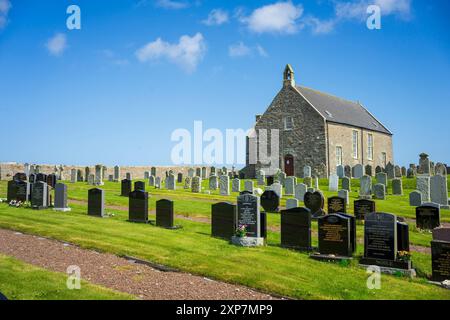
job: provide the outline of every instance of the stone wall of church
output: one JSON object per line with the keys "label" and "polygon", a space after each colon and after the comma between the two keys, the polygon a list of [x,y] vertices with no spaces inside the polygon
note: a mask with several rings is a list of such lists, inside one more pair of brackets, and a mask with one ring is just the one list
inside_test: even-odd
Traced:
{"label": "stone wall of church", "polygon": [[[329,143],[329,157],[330,173],[335,173],[337,164],[336,147],[338,146],[342,147],[342,164],[353,166],[357,164],[370,165],[374,168],[377,166],[384,167],[382,152],[386,153],[386,163],[389,162],[394,163],[393,154],[392,136],[386,134],[365,129],[357,128],[340,124],[327,123],[327,127]],[[359,140],[357,156],[355,159],[353,152],[353,131],[357,131]],[[368,155],[368,136],[370,133],[373,137],[373,156],[371,160]]]}
{"label": "stone wall of church", "polygon": [[[269,133],[271,129],[278,129],[280,137],[279,151],[279,155],[276,166],[284,171],[284,157],[291,154],[294,158],[294,174],[299,177],[303,177],[303,167],[307,165],[311,166],[313,174],[323,177],[327,177],[327,157],[326,134],[325,120],[315,109],[311,107],[295,88],[289,85],[285,85],[272,102],[264,114],[254,126],[258,135],[260,129],[267,129]],[[284,119],[290,115],[293,119],[293,128],[290,130],[285,130]],[[257,163],[256,169],[260,168],[266,171],[266,175],[271,173],[267,171],[267,166]],[[268,133],[268,141],[270,141],[270,134]],[[270,154],[271,150],[269,146],[268,153]]]}

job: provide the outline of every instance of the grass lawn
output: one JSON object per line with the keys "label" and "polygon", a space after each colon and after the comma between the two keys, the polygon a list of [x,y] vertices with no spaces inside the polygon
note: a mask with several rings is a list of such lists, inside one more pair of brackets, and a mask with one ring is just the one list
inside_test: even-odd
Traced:
{"label": "grass lawn", "polygon": [[[184,226],[182,230],[167,230],[148,225],[130,223],[126,221],[128,215],[124,207],[128,207],[128,199],[119,196],[121,183],[106,183],[103,188],[106,192],[106,204],[114,207],[106,211],[116,214],[112,217],[101,219],[86,216],[86,203],[71,204],[72,209],[71,213],[60,213],[49,210],[37,211],[21,208],[11,208],[4,204],[0,204],[0,227],[46,236],[75,243],[86,248],[94,248],[121,255],[130,255],[167,265],[185,271],[233,283],[242,284],[265,291],[301,299],[450,299],[450,291],[426,283],[425,277],[431,273],[431,259],[428,254],[413,252],[413,262],[420,276],[413,280],[394,276],[382,275],[381,290],[369,290],[366,286],[367,276],[365,270],[358,267],[356,258],[348,266],[320,262],[310,259],[307,254],[280,248],[280,233],[275,231],[268,232],[268,246],[257,248],[243,248],[232,246],[226,240],[210,238],[210,224],[178,218],[176,223]],[[177,214],[193,217],[209,217],[212,203],[220,201],[236,202],[236,193],[228,197],[218,195],[216,191],[211,195],[190,193],[180,186],[177,191],[162,190],[150,188],[151,197],[150,208],[154,209],[156,200],[163,198],[175,199],[175,210]],[[388,200],[377,203],[379,211],[386,211],[410,218],[414,218],[414,209],[408,206],[407,188],[404,196],[389,196]],[[87,197],[87,190],[92,187],[84,183],[68,184],[69,199],[85,201]],[[410,238],[412,244],[428,246],[431,239],[430,233],[420,233],[411,225]],[[280,214],[268,214],[269,227],[280,226]],[[321,180],[321,188],[327,196],[337,194],[328,192],[327,181]],[[1,181],[0,186],[0,197],[6,197],[6,181]],[[443,221],[450,221],[450,211],[442,211]],[[358,225],[358,237],[362,242],[363,226]],[[362,254],[363,246],[360,242],[356,257]],[[355,198],[357,186],[353,187],[351,204]],[[313,236],[314,242],[318,236]]]}
{"label": "grass lawn", "polygon": [[116,292],[106,288],[91,284],[85,281],[81,281],[81,288],[78,290],[69,290],[66,285],[67,275],[61,273],[51,272],[22,262],[16,259],[2,255],[0,255],[0,291],[10,300],[93,300],[134,299],[134,296]]}

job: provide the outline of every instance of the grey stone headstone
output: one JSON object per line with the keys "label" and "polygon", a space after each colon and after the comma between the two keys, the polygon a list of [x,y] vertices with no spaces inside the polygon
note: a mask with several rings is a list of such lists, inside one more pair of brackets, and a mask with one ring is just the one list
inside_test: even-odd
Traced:
{"label": "grey stone headstone", "polygon": [[395,195],[403,195],[403,189],[402,182],[401,178],[396,178],[392,180],[392,194]]}
{"label": "grey stone headstone", "polygon": [[202,180],[201,177],[197,176],[193,177],[192,176],[192,180],[191,191],[194,193],[200,193],[201,191]]}
{"label": "grey stone headstone", "polygon": [[303,183],[306,185],[308,186],[306,187],[312,187],[312,177],[306,177],[303,179]]}
{"label": "grey stone headstone", "polygon": [[[89,183],[89,177],[91,173],[90,174],[90,169],[89,167],[85,167],[85,181]],[[61,178],[61,180],[65,180],[63,179]]]}
{"label": "grey stone headstone", "polygon": [[331,174],[329,178],[329,190],[330,192],[334,192],[338,191],[339,179],[337,175],[335,174]]}
{"label": "grey stone headstone", "polygon": [[209,177],[209,189],[212,191],[217,190],[219,185],[218,181],[218,177],[214,175],[213,175]]}
{"label": "grey stone headstone", "polygon": [[104,184],[103,181],[103,166],[101,165],[96,165],[95,168],[95,185],[100,186]]}
{"label": "grey stone headstone", "polygon": [[430,201],[430,177],[428,176],[423,175],[419,175],[417,176],[416,185],[416,189],[421,192],[422,196],[422,201],[426,202]]}
{"label": "grey stone headstone", "polygon": [[367,164],[365,167],[365,174],[371,176],[373,176],[373,170],[371,165]]}
{"label": "grey stone headstone", "polygon": [[303,176],[304,178],[309,177],[311,177],[311,167],[309,166],[304,166],[303,171]]}
{"label": "grey stone headstone", "polygon": [[229,177],[228,175],[222,175],[221,177],[220,175],[219,188],[220,194],[226,196],[230,195]]}
{"label": "grey stone headstone", "polygon": [[446,165],[445,165],[441,163],[437,163],[435,166],[435,173],[436,175],[447,176],[447,169]]}
{"label": "grey stone headstone", "polygon": [[[314,189],[319,190],[319,178],[316,176],[315,175],[312,179],[313,184],[313,188],[316,188]],[[296,180],[295,181],[296,183]]]}
{"label": "grey stone headstone", "polygon": [[360,197],[365,199],[370,198],[370,197],[372,193],[372,179],[370,176],[364,175],[364,176],[360,178],[360,189],[359,193]]}
{"label": "grey stone headstone", "polygon": [[249,191],[247,192],[253,193],[254,191],[254,185],[253,181],[247,180],[244,183],[244,191]]}
{"label": "grey stone headstone", "polygon": [[155,176],[151,175],[149,178],[149,185],[150,187],[154,187],[155,185]]}
{"label": "grey stone headstone", "polygon": [[305,184],[301,183],[295,186],[295,198],[299,200],[300,201],[304,201],[304,195],[306,194],[307,190],[307,186]]}
{"label": "grey stone headstone", "polygon": [[76,183],[77,181],[77,170],[75,169],[71,169],[71,183]]}
{"label": "grey stone headstone", "polygon": [[185,179],[184,187],[182,188],[186,189],[190,189],[191,187],[191,181],[192,183],[191,179],[193,178],[187,177]]}
{"label": "grey stone headstone", "polygon": [[232,181],[232,192],[240,192],[241,190],[241,186],[240,179],[236,178],[235,177]]}
{"label": "grey stone headstone", "polygon": [[384,200],[386,195],[385,186],[384,184],[376,183],[374,187],[374,197],[375,199]]}
{"label": "grey stone headstone", "polygon": [[54,205],[54,210],[57,211],[70,211],[70,208],[68,207],[67,198],[67,187],[66,185],[61,183],[57,183],[55,186],[55,190],[54,192],[55,196]]}
{"label": "grey stone headstone", "polygon": [[400,178],[402,177],[401,170],[400,166],[396,165],[394,168],[394,173],[396,178]]}
{"label": "grey stone headstone", "polygon": [[145,171],[144,174],[144,180],[147,180],[149,178],[150,174],[150,172],[149,171]]}
{"label": "grey stone headstone", "polygon": [[359,179],[365,174],[363,165],[359,164],[356,164],[353,169],[354,174],[353,175],[354,178]]}
{"label": "grey stone headstone", "polygon": [[338,197],[345,199],[347,205],[349,205],[349,194],[348,190],[342,189],[338,191]]}
{"label": "grey stone headstone", "polygon": [[126,179],[128,180],[132,180],[132,174],[129,172],[127,172],[126,175]]}
{"label": "grey stone headstone", "polygon": [[386,166],[385,168],[388,180],[389,179],[394,179],[395,177],[395,169],[394,165],[389,162]]}
{"label": "grey stone headstone", "polygon": [[95,178],[94,174],[89,174],[88,179],[88,184],[90,185],[94,185],[95,183]]}
{"label": "grey stone headstone", "polygon": [[401,173],[402,177],[406,176],[407,175],[407,171],[406,167],[402,166],[401,169]]}
{"label": "grey stone headstone", "polygon": [[201,168],[196,168],[195,173],[196,176],[201,177]]}
{"label": "grey stone headstone", "polygon": [[376,179],[377,183],[379,183],[384,184],[387,188],[387,174],[382,172],[376,174]]}
{"label": "grey stone headstone", "polygon": [[120,168],[119,166],[115,166],[114,169],[114,181],[118,182],[120,179]]}
{"label": "grey stone headstone", "polygon": [[207,169],[206,167],[202,167],[201,170],[201,175],[202,179],[206,179],[207,177]]}
{"label": "grey stone headstone", "polygon": [[350,166],[348,165],[347,164],[344,168],[344,172],[345,176],[349,177],[350,179],[352,175],[351,172],[352,174],[351,170],[352,171]]}
{"label": "grey stone headstone", "polygon": [[161,187],[161,176],[160,178],[159,176],[155,178],[155,188],[160,189]]}
{"label": "grey stone headstone", "polygon": [[294,198],[291,198],[286,200],[286,209],[290,209],[298,207],[298,200]]}
{"label": "grey stone headstone", "polygon": [[175,175],[172,173],[170,173],[168,177],[166,179],[167,183],[166,184],[166,188],[169,190],[176,190],[176,182]]}
{"label": "grey stone headstone", "polygon": [[156,167],[151,167],[150,173],[152,173],[150,174],[156,177]]}
{"label": "grey stone headstone", "polygon": [[257,185],[260,186],[264,186],[265,184],[265,172],[262,170],[258,170],[256,175],[257,181]]}
{"label": "grey stone headstone", "polygon": [[115,181],[114,180],[114,175],[109,175],[108,177],[108,181],[111,182]]}
{"label": "grey stone headstone", "polygon": [[281,199],[283,195],[283,188],[281,184],[282,183],[276,182],[269,187],[265,189],[267,190],[271,190],[275,192],[279,197]]}
{"label": "grey stone headstone", "polygon": [[447,176],[437,175],[430,177],[430,196],[431,202],[437,203],[441,205],[441,207],[445,209],[449,208],[448,197]]}
{"label": "grey stone headstone", "polygon": [[342,189],[346,190],[350,192],[351,190],[351,179],[347,177],[343,177],[341,181],[342,187]]}
{"label": "grey stone headstone", "polygon": [[419,161],[419,165],[417,169],[417,174],[424,175],[430,175],[431,173],[431,166],[429,158],[428,160],[428,156],[426,153],[422,153],[418,156],[420,157]]}
{"label": "grey stone headstone", "polygon": [[193,176],[194,178],[195,170],[193,168],[189,168],[188,171],[188,177],[192,178]]}
{"label": "grey stone headstone", "polygon": [[296,181],[295,177],[287,177],[285,180],[285,191],[286,195],[293,195],[295,191],[294,190]]}
{"label": "grey stone headstone", "polygon": [[409,194],[409,202],[410,206],[421,206],[422,202],[422,195],[420,191],[415,190]]}
{"label": "grey stone headstone", "polygon": [[343,165],[338,165],[336,169],[336,174],[337,174],[339,178],[343,178],[345,176],[344,167]]}

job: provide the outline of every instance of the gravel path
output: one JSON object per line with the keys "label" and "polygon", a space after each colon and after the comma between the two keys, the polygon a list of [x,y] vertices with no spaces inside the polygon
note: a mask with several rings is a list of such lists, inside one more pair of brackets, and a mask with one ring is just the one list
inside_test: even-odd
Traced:
{"label": "gravel path", "polygon": [[69,265],[76,265],[80,267],[82,278],[90,282],[119,291],[131,294],[141,299],[152,300],[156,299],[165,300],[186,300],[199,299],[216,300],[220,299],[243,300],[275,299],[273,297],[244,287],[211,280],[206,278],[189,274],[176,272],[165,272],[106,253],[101,253],[91,250],[87,250],[58,241],[20,233],[8,230],[0,229],[0,253],[11,256],[30,264],[52,271],[65,273]]}

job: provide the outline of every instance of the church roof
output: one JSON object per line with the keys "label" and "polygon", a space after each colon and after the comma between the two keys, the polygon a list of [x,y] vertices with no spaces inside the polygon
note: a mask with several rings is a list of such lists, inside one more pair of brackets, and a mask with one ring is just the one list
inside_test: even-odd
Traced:
{"label": "church roof", "polygon": [[318,111],[326,120],[326,121],[358,127],[388,134],[393,134],[380,122],[367,110],[359,103],[346,100],[302,86],[296,86],[296,88]]}

